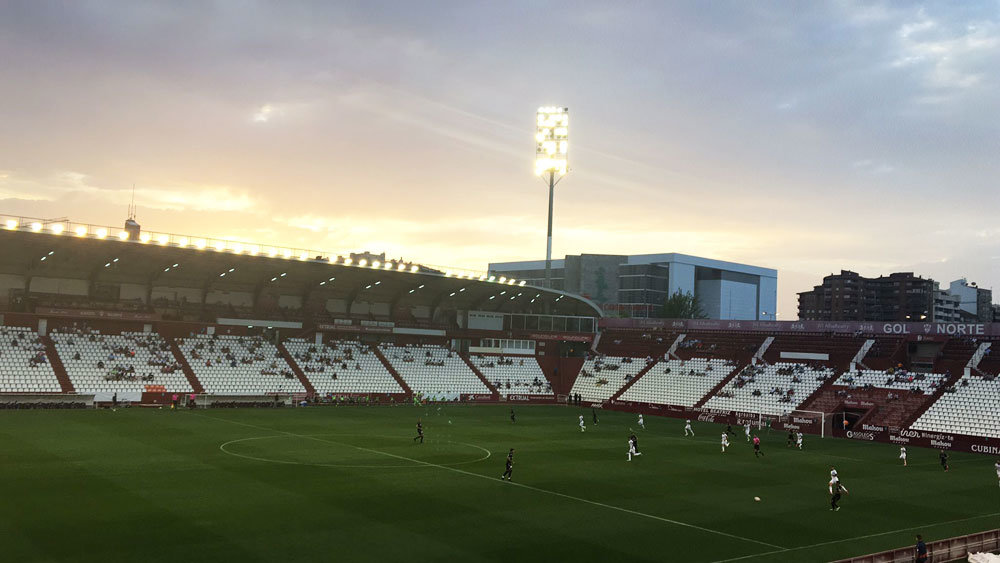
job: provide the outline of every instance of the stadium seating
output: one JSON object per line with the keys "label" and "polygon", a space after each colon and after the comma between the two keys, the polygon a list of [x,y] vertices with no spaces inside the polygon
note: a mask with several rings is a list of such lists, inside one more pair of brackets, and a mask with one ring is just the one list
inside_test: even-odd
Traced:
{"label": "stadium seating", "polygon": [[588,358],[575,381],[571,390],[571,394],[579,394],[584,401],[601,402],[609,399],[627,383],[649,364],[651,360],[642,358],[602,356]]}
{"label": "stadium seating", "polygon": [[305,393],[305,389],[274,345],[259,337],[226,335],[218,336],[199,335],[191,338],[177,340],[182,352],[207,393],[214,394],[249,395],[271,393]]}
{"label": "stadium seating", "polygon": [[283,344],[315,389],[320,395],[347,393],[403,393],[403,389],[385,367],[369,346],[357,342],[347,341],[331,341],[319,346],[312,342],[294,338],[286,341]]}
{"label": "stadium seating", "polygon": [[860,370],[851,372],[846,372],[837,380],[836,384],[851,387],[871,387],[903,391],[917,391],[928,394],[932,394],[947,379],[947,375],[941,374],[908,372],[903,370],[890,374],[889,372],[880,370]]}
{"label": "stadium seating", "polygon": [[53,333],[51,337],[55,344],[57,352],[76,391],[83,393],[141,392],[149,386],[161,386],[168,392],[192,392],[191,386],[165,341],[156,333],[129,332],[118,335],[89,332],[85,333]]}
{"label": "stadium seating", "polygon": [[780,415],[793,411],[829,378],[833,377],[834,373],[830,368],[794,363],[777,363],[773,365],[748,366],[722,390],[708,400],[703,406],[707,408],[745,411],[765,414]]}
{"label": "stadium seating", "polygon": [[534,357],[514,357],[506,358],[498,356],[473,356],[472,360],[474,364],[489,382],[493,383],[501,395],[505,397],[511,394],[536,395],[552,396],[551,386]]}
{"label": "stadium seating", "polygon": [[987,378],[975,376],[966,376],[961,379],[952,391],[947,391],[924,412],[911,427],[920,430],[1000,438],[1000,428],[997,424],[997,413],[1000,413],[1000,378],[994,377]]}
{"label": "stadium seating", "polygon": [[11,393],[62,392],[61,386],[45,353],[45,348],[39,339],[38,333],[27,328],[5,327],[0,330],[0,392]]}
{"label": "stadium seating", "polygon": [[418,346],[414,345],[398,346],[387,344],[380,344],[379,349],[414,393],[420,393],[429,398],[450,400],[458,398],[460,394],[489,394],[490,390],[468,366],[459,355],[442,346],[428,345]]}
{"label": "stadium seating", "polygon": [[673,360],[661,362],[645,374],[622,394],[620,399],[625,400],[649,403],[692,406],[712,389],[732,373],[737,366],[734,362],[717,359],[694,358],[686,361]]}

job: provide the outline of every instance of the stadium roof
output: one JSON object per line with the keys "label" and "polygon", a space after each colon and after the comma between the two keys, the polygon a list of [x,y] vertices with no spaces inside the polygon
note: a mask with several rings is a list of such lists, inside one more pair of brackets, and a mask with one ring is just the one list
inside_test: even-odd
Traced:
{"label": "stadium roof", "polygon": [[[57,223],[0,217],[0,274],[87,280],[92,282],[121,283],[227,291],[260,291],[274,286],[281,294],[382,303],[389,303],[393,306],[429,306],[433,308],[492,311],[510,313],[601,317],[600,308],[583,297],[528,285],[523,282],[462,271],[439,271],[407,263],[373,264],[349,263],[342,257],[330,258],[313,252],[154,233],[144,233],[140,240],[125,240],[122,229],[65,222]],[[278,250],[273,256],[263,251]]]}

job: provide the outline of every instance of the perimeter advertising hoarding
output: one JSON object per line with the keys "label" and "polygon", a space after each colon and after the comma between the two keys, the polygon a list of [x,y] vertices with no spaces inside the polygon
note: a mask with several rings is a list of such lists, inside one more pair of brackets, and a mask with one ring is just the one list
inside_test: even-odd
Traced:
{"label": "perimeter advertising hoarding", "polygon": [[[607,402],[603,406],[610,409],[653,414],[719,424],[741,425],[749,422],[755,426],[760,420],[770,424],[770,429],[778,431],[794,431],[817,435],[821,434],[821,422],[819,418],[802,413],[781,417],[741,411],[733,411],[615,400]],[[829,436],[864,441],[870,441],[918,447],[952,450],[1000,457],[1000,439],[907,429],[896,429],[867,424],[863,424],[847,431],[829,426],[825,433]]]}

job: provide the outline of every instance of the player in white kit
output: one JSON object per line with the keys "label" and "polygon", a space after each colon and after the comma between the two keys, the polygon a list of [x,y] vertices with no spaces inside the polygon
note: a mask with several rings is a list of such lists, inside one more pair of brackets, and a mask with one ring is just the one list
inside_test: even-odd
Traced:
{"label": "player in white kit", "polygon": [[751,438],[750,431],[751,426],[749,422],[748,422],[744,425],[745,429],[745,433],[747,441],[749,442]]}
{"label": "player in white kit", "polygon": [[631,461],[633,455],[637,456],[642,455],[640,452],[636,451],[635,443],[631,437],[628,440],[628,446],[629,450],[627,455],[628,461]]}
{"label": "player in white kit", "polygon": [[725,453],[726,447],[730,446],[729,445],[728,435],[727,435],[724,431],[721,436],[721,447],[722,453]]}
{"label": "player in white kit", "polygon": [[585,426],[584,419],[583,415],[579,415],[579,425],[581,432],[584,432],[586,428]]}
{"label": "player in white kit", "polygon": [[839,477],[837,471],[834,466],[831,466],[830,477],[831,482],[835,482],[839,481]]}
{"label": "player in white kit", "polygon": [[638,425],[643,429],[645,429],[644,423],[643,414],[640,413],[638,419]]}
{"label": "player in white kit", "polygon": [[995,467],[998,479],[998,482],[1000,482],[1000,460],[999,458],[995,464]]}
{"label": "player in white kit", "polygon": [[900,447],[900,451],[899,458],[903,461],[903,465],[907,467],[907,455],[906,448],[904,447]]}
{"label": "player in white kit", "polygon": [[803,435],[801,432],[797,432],[796,437],[796,444],[798,449],[802,451],[803,439]]}
{"label": "player in white kit", "polygon": [[695,435],[692,428],[690,419],[687,419],[686,422],[684,432],[685,430],[685,436],[689,435],[693,437]]}

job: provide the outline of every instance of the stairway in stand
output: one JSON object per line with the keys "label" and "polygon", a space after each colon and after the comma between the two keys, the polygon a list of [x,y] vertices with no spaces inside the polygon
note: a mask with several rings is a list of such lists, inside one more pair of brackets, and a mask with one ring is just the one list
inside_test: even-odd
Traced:
{"label": "stairway in stand", "polygon": [[376,356],[401,387],[406,394],[412,396],[413,392],[406,382],[392,365],[390,361],[386,358],[377,345],[371,345],[371,349]]}
{"label": "stairway in stand", "polygon": [[499,400],[500,396],[499,392],[487,379],[468,357],[460,354],[459,355],[470,369],[483,383],[489,390],[491,394],[491,400]]}
{"label": "stairway in stand", "polygon": [[171,338],[166,338],[175,358],[179,364],[188,381],[195,393],[200,394],[205,393],[205,390],[195,374],[181,350],[175,339]]}
{"label": "stairway in stand", "polygon": [[56,350],[54,343],[49,336],[40,336],[45,348],[46,356],[54,372],[56,377],[60,384],[63,393],[74,393],[75,389],[70,379],[63,363]]}
{"label": "stairway in stand", "polygon": [[295,361],[293,357],[284,346],[283,343],[278,342],[277,347],[278,351],[286,361],[290,368],[303,385],[306,391],[310,395],[316,395],[316,390],[307,377]]}
{"label": "stairway in stand", "polygon": [[658,361],[648,362],[645,367],[640,370],[636,375],[614,394],[610,397],[609,401],[614,401],[619,399],[621,395],[625,393],[628,389],[660,362]]}

